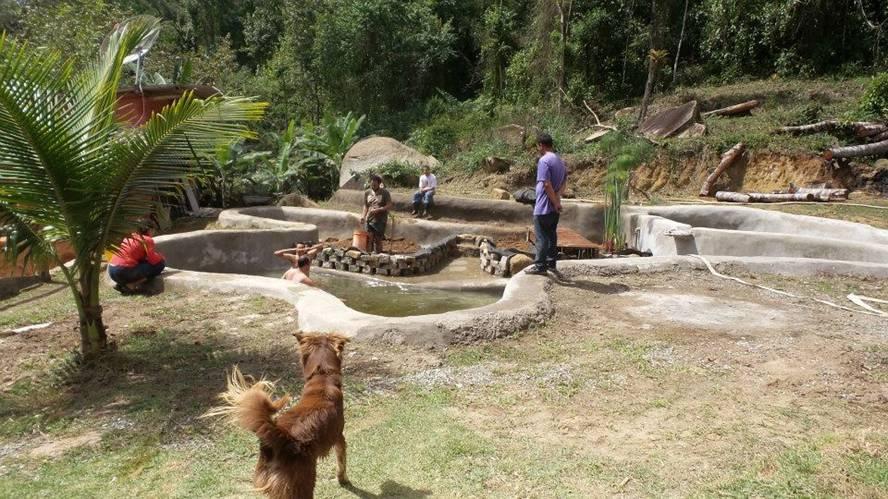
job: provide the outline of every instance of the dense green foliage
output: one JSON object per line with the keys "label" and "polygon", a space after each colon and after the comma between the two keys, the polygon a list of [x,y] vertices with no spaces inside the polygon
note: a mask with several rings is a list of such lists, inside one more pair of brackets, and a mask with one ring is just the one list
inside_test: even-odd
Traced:
{"label": "dense green foliage", "polygon": [[[213,98],[199,101],[190,92],[138,127],[125,128],[115,119],[116,97],[122,75],[124,57],[152,37],[161,21],[141,15],[115,28],[100,51],[82,71],[75,71],[54,51],[41,51],[0,37],[0,234],[7,239],[2,256],[14,261],[20,256],[58,265],[70,288],[79,313],[82,350],[87,357],[106,351],[107,340],[99,297],[102,255],[107,248],[116,246],[137,227],[139,220],[153,213],[155,204],[178,195],[190,181],[201,173],[196,156],[213,152],[218,144],[251,136],[243,122],[260,120],[265,105],[241,98]],[[74,252],[73,264],[66,267],[57,252],[59,242],[68,245]]]}
{"label": "dense green foliage", "polygon": [[884,72],[875,76],[869,84],[868,87],[861,100],[859,111],[865,118],[884,118],[888,117],[888,72]]}
{"label": "dense green foliage", "polygon": [[598,146],[601,151],[612,159],[608,165],[605,181],[605,220],[604,241],[611,251],[620,251],[624,249],[626,244],[625,235],[623,228],[621,207],[624,199],[628,199],[629,180],[632,170],[647,160],[653,151],[653,146],[648,142],[623,132],[611,132],[604,136]]}
{"label": "dense green foliage", "polygon": [[[184,60],[192,61],[192,81],[214,84],[229,92],[256,95],[272,102],[267,127],[282,130],[290,120],[320,122],[325,114],[350,111],[368,115],[368,130],[405,138],[418,122],[429,120],[425,103],[442,91],[461,100],[483,96],[497,105],[542,106],[635,100],[643,91],[652,32],[667,55],[659,90],[673,81],[671,73],[681,31],[685,1],[657,0],[657,30],[651,30],[652,3],[635,0],[227,0],[27,0],[0,0],[0,25],[14,36],[80,56],[93,54],[102,37],[114,23],[137,12],[166,18],[169,27],[149,57],[149,71],[171,80]],[[888,4],[877,0],[690,0],[675,84],[684,85],[777,75],[794,77],[829,74],[857,74],[885,64],[880,27],[888,17]],[[427,131],[430,151],[454,146],[445,129]]]}

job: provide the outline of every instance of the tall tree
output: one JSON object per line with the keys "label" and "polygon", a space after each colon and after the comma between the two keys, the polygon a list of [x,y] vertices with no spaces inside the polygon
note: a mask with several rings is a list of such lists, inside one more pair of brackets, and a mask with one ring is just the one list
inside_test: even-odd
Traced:
{"label": "tall tree", "polygon": [[657,74],[661,64],[666,54],[662,47],[662,19],[665,13],[665,0],[652,0],[651,13],[650,30],[649,34],[650,40],[650,50],[648,56],[648,73],[643,97],[637,121],[638,125],[645,119],[650,101],[652,97]]}
{"label": "tall tree", "polygon": [[[242,122],[260,119],[264,105],[237,98],[214,98],[204,101],[187,94],[136,129],[125,129],[115,120],[116,96],[122,73],[122,60],[159,27],[159,19],[138,16],[118,26],[106,40],[98,58],[82,72],[72,71],[72,62],[62,62],[57,52],[36,50],[0,37],[0,230],[8,239],[6,257],[58,263],[73,296],[79,315],[82,352],[86,358],[95,358],[107,349],[107,338],[99,295],[103,251],[120,243],[135,227],[138,219],[151,212],[153,200],[176,194],[198,172],[194,155],[212,154],[220,141],[229,141],[249,135]],[[73,264],[66,267],[55,250],[55,242],[67,242],[75,252]]]}
{"label": "tall tree", "polygon": [[676,84],[678,72],[679,61],[683,40],[684,42],[685,31],[689,4],[689,0],[685,0],[681,29],[677,46],[674,58],[673,72],[672,77],[672,86]]}

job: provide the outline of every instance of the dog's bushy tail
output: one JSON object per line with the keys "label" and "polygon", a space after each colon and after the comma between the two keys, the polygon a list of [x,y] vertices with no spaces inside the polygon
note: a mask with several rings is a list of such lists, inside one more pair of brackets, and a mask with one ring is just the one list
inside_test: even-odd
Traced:
{"label": "dog's bushy tail", "polygon": [[272,399],[275,387],[272,382],[262,379],[250,384],[236,365],[227,378],[227,390],[219,395],[222,405],[213,408],[206,412],[202,417],[224,417],[233,423],[256,434],[262,442],[271,445],[287,438],[277,428],[274,422],[274,417],[290,400],[289,395],[277,400]]}

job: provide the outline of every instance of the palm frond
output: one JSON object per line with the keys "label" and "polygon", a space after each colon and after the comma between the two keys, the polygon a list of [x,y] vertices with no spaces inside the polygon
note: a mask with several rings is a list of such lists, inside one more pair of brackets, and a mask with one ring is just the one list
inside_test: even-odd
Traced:
{"label": "palm frond", "polygon": [[161,25],[161,20],[150,16],[135,16],[117,25],[102,44],[98,57],[87,70],[83,72],[76,88],[77,101],[87,100],[92,104],[91,112],[83,117],[83,123],[92,126],[94,132],[113,125],[115,119],[113,111],[116,100],[116,94],[121,81],[124,59],[136,50],[149,39],[156,37]]}
{"label": "palm frond", "polygon": [[78,173],[90,167],[83,160],[86,149],[95,144],[83,140],[83,131],[78,125],[89,104],[71,100],[66,91],[73,79],[69,64],[62,64],[57,54],[38,53],[0,36],[0,150],[0,204],[37,226],[52,227],[55,235],[70,234],[71,228],[79,225],[88,218],[88,211],[79,205],[84,189]]}
{"label": "palm frond", "polygon": [[234,99],[217,97],[206,100],[195,99],[192,94],[187,94],[152,117],[144,126],[123,135],[113,148],[100,175],[91,180],[90,184],[99,190],[94,198],[104,202],[97,214],[108,223],[96,244],[115,243],[132,231],[136,220],[147,214],[146,202],[180,193],[184,186],[211,166],[208,162],[199,162],[198,158],[212,155],[219,143],[253,136],[243,123],[260,119],[266,104],[243,98]]}
{"label": "palm frond", "polygon": [[9,261],[15,261],[22,257],[22,261],[25,265],[30,264],[40,267],[56,261],[57,257],[51,237],[52,230],[42,230],[36,229],[32,221],[27,220],[14,212],[4,205],[0,203],[0,235],[6,237],[6,243],[2,249],[0,257],[4,257]]}

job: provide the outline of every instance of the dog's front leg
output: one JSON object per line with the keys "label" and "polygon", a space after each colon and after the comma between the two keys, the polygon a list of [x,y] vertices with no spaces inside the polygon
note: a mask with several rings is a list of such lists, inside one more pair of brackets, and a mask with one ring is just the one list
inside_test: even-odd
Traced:
{"label": "dog's front leg", "polygon": [[346,441],[343,434],[341,434],[334,446],[338,465],[337,476],[338,482],[342,485],[350,484],[346,474]]}

